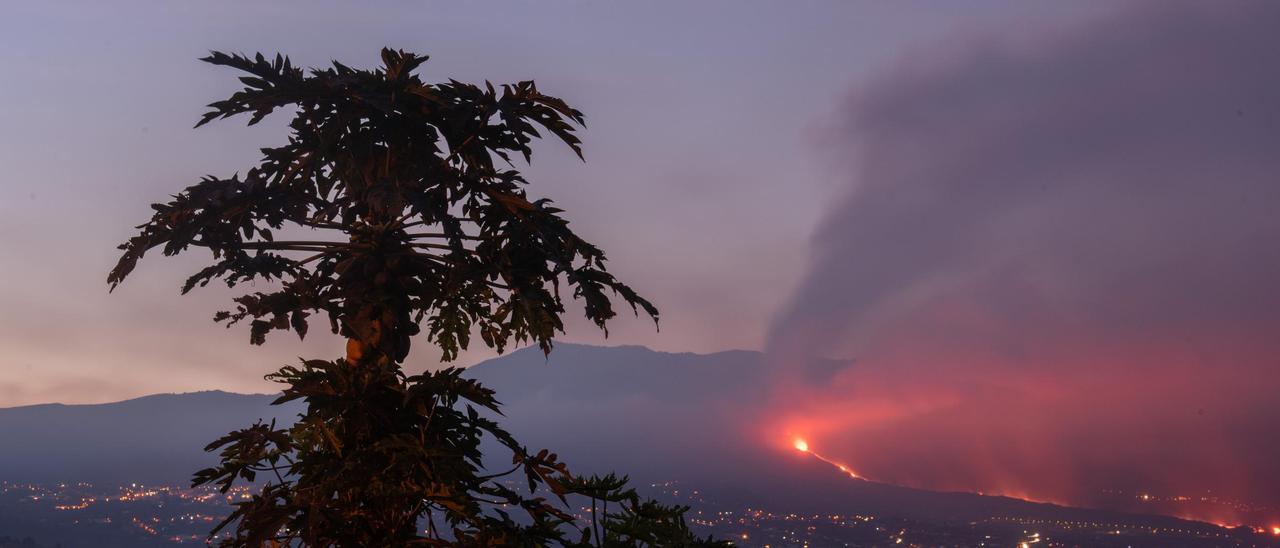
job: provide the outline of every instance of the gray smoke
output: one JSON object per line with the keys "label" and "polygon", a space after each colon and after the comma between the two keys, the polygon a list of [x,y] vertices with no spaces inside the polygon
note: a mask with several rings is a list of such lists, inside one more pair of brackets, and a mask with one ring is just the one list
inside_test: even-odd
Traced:
{"label": "gray smoke", "polygon": [[1280,348],[1280,117],[1280,3],[1179,4],[1152,3],[1064,37],[930,51],[907,60],[846,103],[832,138],[850,172],[845,193],[824,216],[812,242],[811,263],[794,296],[774,320],[766,345],[775,362],[792,363],[817,355],[854,357],[856,365],[838,375],[807,412],[833,415],[856,398],[886,397],[886,390],[936,402],[895,422],[881,422],[876,433],[845,433],[846,454],[899,482],[977,488],[995,481],[1045,496],[1081,496],[1056,490],[1101,488],[1125,478],[1175,490],[1227,484],[1238,494],[1275,499],[1280,485],[1280,445],[1258,439],[1262,431],[1275,432],[1280,405],[1272,402]]}

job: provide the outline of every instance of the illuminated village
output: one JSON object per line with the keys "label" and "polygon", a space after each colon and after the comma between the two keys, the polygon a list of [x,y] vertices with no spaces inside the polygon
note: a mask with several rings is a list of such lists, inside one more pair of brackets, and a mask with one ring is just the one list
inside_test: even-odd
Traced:
{"label": "illuminated village", "polygon": [[[689,524],[699,535],[712,535],[745,547],[901,546],[1015,546],[1020,548],[1062,546],[1126,547],[1131,546],[1280,546],[1280,526],[1265,528],[1242,526],[1232,527],[1187,520],[1184,527],[1153,526],[1135,514],[1132,520],[1114,522],[1046,519],[996,515],[979,520],[934,522],[862,513],[801,514],[777,508],[742,507],[707,499],[702,492],[675,481],[649,484],[649,493],[690,507]],[[191,488],[133,483],[119,486],[101,486],[82,482],[51,485],[0,482],[0,526],[6,518],[41,524],[51,531],[74,531],[79,538],[98,538],[116,545],[159,546],[209,543],[209,531],[228,513],[232,504],[250,498],[253,486],[235,486],[225,494],[212,487]],[[1150,503],[1204,501],[1239,507],[1242,503],[1203,496],[1163,496],[1110,490],[1107,494]],[[792,448],[828,464],[855,480],[863,479],[847,465],[820,455],[806,439],[794,438]],[[16,546],[43,548],[43,544],[0,536],[0,548]],[[585,505],[572,512],[579,520],[590,521],[592,509]]]}
{"label": "illuminated village", "polygon": [[[1280,530],[1271,531],[1248,527],[1228,528],[1188,521],[1185,528],[1144,527],[1137,515],[1134,521],[1114,523],[1034,519],[1000,516],[969,522],[930,522],[874,515],[833,513],[803,515],[778,509],[735,507],[707,499],[696,489],[690,489],[677,482],[649,484],[650,492],[691,507],[689,524],[697,533],[732,540],[735,545],[748,547],[901,546],[1016,546],[1020,547],[1083,546],[1116,547],[1137,546],[1280,546]],[[86,483],[41,485],[0,482],[0,524],[7,516],[41,523],[51,530],[75,531],[79,537],[141,546],[202,545],[208,541],[208,533],[228,511],[230,503],[249,498],[250,488],[237,486],[225,494],[211,488],[192,489],[173,486],[132,484],[118,487],[97,486]],[[591,508],[583,507],[574,512],[578,518],[589,521]]]}
{"label": "illuminated village", "polygon": [[107,487],[84,483],[46,485],[0,482],[0,523],[9,518],[41,523],[51,530],[76,529],[100,539],[117,543],[129,538],[141,545],[204,544],[211,529],[227,514],[232,503],[249,498],[250,487],[238,486],[224,494],[213,488],[185,488],[173,486],[132,484],[118,487]]}

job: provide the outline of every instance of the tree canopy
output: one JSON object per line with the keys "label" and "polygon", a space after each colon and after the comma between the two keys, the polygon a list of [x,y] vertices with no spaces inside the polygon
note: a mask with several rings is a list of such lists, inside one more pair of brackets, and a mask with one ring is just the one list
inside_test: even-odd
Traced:
{"label": "tree canopy", "polygon": [[[428,57],[383,49],[383,68],[360,71],[335,62],[332,68],[304,71],[279,54],[273,60],[214,52],[203,61],[244,71],[244,89],[212,105],[197,125],[246,113],[252,126],[279,108],[295,108],[288,144],[262,150],[263,160],[240,177],[206,177],[165,203],[153,205],[154,215],[123,247],[124,253],[108,280],[114,289],[149,250],[159,247],[165,255],[175,255],[193,246],[209,248],[216,261],[187,279],[182,292],[220,279],[230,286],[257,279],[284,281],[279,291],[250,293],[236,299],[236,308],[217,314],[217,321],[250,320],[251,342],[261,344],[270,330],[292,330],[305,337],[312,314],[325,313],[333,332],[373,344],[363,348],[402,362],[421,324],[449,362],[477,331],[486,345],[502,351],[509,342],[535,341],[549,352],[554,334],[563,330],[561,282],[583,301],[587,317],[603,328],[616,313],[609,294],[657,319],[657,309],[606,271],[604,252],[576,235],[549,199],[529,200],[512,159],[531,160],[533,139],[547,132],[582,154],[575,128],[585,122],[582,114],[557,98],[540,93],[532,81],[484,87],[453,81],[426,85],[414,72]],[[330,239],[291,239],[310,232],[330,235]]]}
{"label": "tree canopy", "polygon": [[[267,376],[286,386],[276,403],[303,399],[308,409],[293,426],[258,423],[214,441],[207,449],[220,452],[221,463],[196,474],[194,484],[215,484],[225,491],[238,481],[261,482],[261,489],[214,529],[226,546],[591,545],[655,546],[699,544],[684,522],[684,508],[641,499],[622,477],[576,477],[554,452],[528,450],[495,422],[501,407],[493,392],[451,368],[409,376],[402,370],[414,336],[424,331],[447,363],[470,345],[472,333],[500,353],[510,344],[535,343],[550,353],[553,337],[564,329],[566,291],[601,330],[616,314],[614,300],[658,320],[658,310],[606,270],[604,252],[576,235],[548,199],[529,199],[515,162],[532,160],[531,142],[547,133],[583,156],[576,130],[584,126],[584,115],[558,98],[541,93],[531,80],[498,87],[457,82],[424,83],[414,72],[428,57],[384,48],[381,67],[363,71],[334,62],[331,67],[303,70],[282,56],[212,54],[202,61],[241,70],[243,89],[212,105],[196,125],[244,114],[251,126],[281,108],[292,111],[287,145],[262,149],[262,160],[240,176],[208,176],[153,208],[153,217],[121,247],[124,253],[107,279],[114,290],[147,252],[157,248],[170,257],[196,247],[210,250],[213,262],[188,278],[182,293],[218,280],[232,288],[261,279],[276,289],[247,292],[213,319],[230,324],[248,321],[251,344],[262,344],[272,330],[290,330],[305,338],[314,317],[325,317],[330,330],[348,340],[344,359],[303,361]],[[493,439],[511,454],[509,470],[489,473],[480,444],[483,439]],[[587,523],[571,509],[573,499],[602,504]]]}

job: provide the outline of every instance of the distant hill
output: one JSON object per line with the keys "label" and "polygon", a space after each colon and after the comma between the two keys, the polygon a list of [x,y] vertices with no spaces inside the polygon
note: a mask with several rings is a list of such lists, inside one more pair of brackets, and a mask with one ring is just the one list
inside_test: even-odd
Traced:
{"label": "distant hill", "polygon": [[[916,518],[961,520],[997,515],[1067,519],[1116,518],[1117,514],[1030,503],[1013,499],[958,493],[936,493],[852,479],[806,454],[767,447],[732,430],[731,421],[764,397],[770,372],[759,352],[733,351],[702,355],[656,352],[639,346],[597,347],[560,343],[548,360],[535,348],[527,348],[471,367],[467,374],[494,389],[504,403],[502,423],[533,449],[546,447],[560,453],[576,471],[617,471],[630,474],[640,483],[677,480],[723,502],[799,512],[859,512]],[[0,409],[0,480],[42,482],[113,482],[186,483],[192,472],[215,461],[201,449],[212,439],[260,419],[290,422],[302,408],[298,405],[270,407],[273,396],[203,392],[159,395],[103,405],[42,405]],[[1128,516],[1124,518],[1150,524],[1187,523],[1173,518]],[[818,381],[833,364],[814,364],[809,373]],[[496,465],[506,464],[506,456],[495,452]]]}
{"label": "distant hill", "polygon": [[291,422],[301,407],[273,408],[268,404],[275,396],[238,394],[212,391],[183,394],[160,394],[110,404],[87,405],[48,404],[0,409],[0,438],[6,441],[0,454],[0,479],[12,481],[51,482],[86,481],[100,483],[150,482],[185,483],[194,470],[215,463],[215,458],[202,450],[209,442],[228,431],[246,426],[261,418],[270,421],[273,417]]}

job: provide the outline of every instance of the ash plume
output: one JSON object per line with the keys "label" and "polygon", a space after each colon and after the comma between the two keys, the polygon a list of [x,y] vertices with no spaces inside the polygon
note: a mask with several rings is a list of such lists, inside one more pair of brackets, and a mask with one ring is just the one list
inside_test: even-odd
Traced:
{"label": "ash plume", "polygon": [[[794,296],[773,321],[766,345],[772,360],[785,365],[820,356],[849,356],[855,361],[825,383],[780,382],[776,396],[787,413],[768,428],[807,432],[868,477],[932,488],[978,490],[1082,504],[1104,489],[1217,494],[1280,507],[1280,363],[1280,69],[1280,5],[1262,2],[1203,5],[1154,3],[1136,7],[1099,24],[1013,43],[976,39],[964,46],[946,45],[910,57],[846,101],[830,138],[849,174],[843,196],[826,212],[812,241],[811,262]],[[1229,522],[1239,515],[1199,516]]]}

